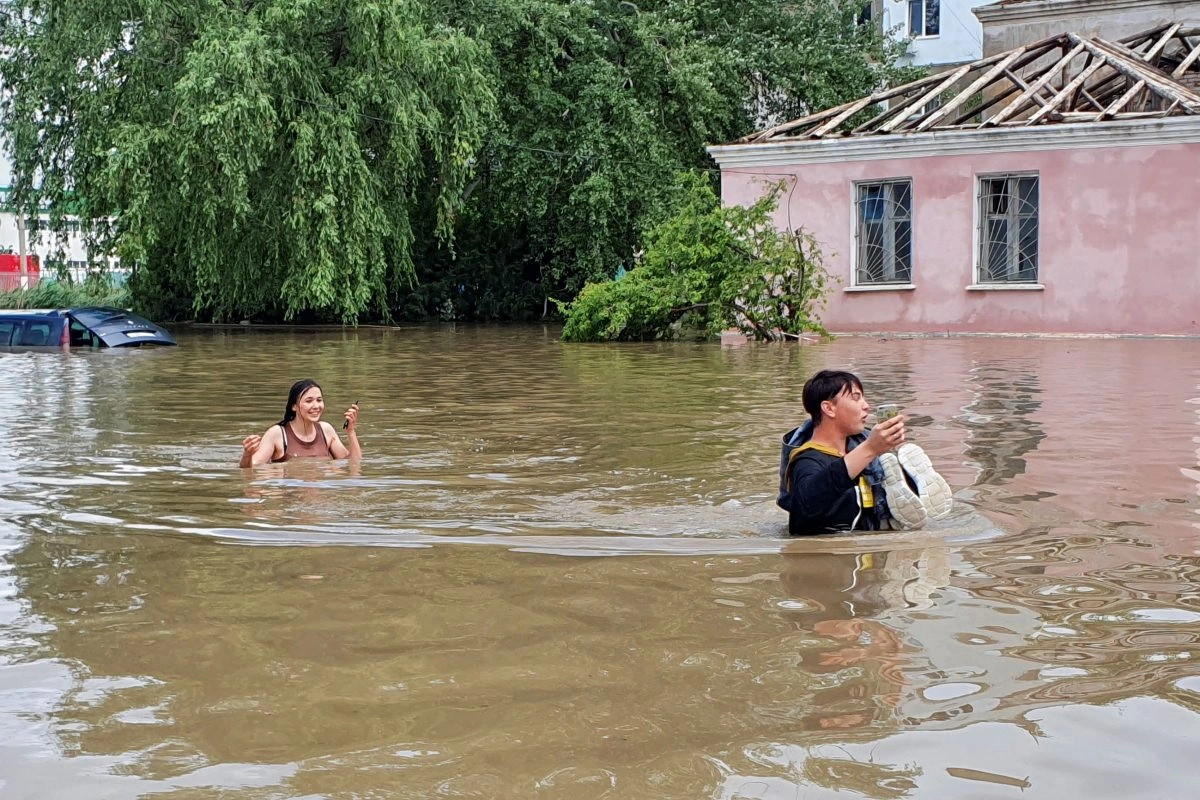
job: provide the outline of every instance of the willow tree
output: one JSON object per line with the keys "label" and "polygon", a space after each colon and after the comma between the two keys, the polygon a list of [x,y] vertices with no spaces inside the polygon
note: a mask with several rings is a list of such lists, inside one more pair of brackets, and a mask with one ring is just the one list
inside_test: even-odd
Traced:
{"label": "willow tree", "polygon": [[422,262],[426,282],[444,282],[451,296],[473,304],[480,316],[542,309],[545,296],[568,300],[587,282],[610,277],[644,245],[644,235],[669,212],[680,172],[714,167],[704,147],[738,138],[761,126],[866,95],[908,73],[895,66],[901,47],[861,20],[861,0],[459,0],[440,0],[467,31],[487,42],[502,104],[500,122],[481,152],[473,191],[458,230],[457,260],[452,263],[432,252]]}
{"label": "willow tree", "polygon": [[26,208],[51,207],[58,225],[65,207],[89,221],[95,242],[140,268],[134,287],[149,295],[190,297],[194,311],[225,320],[251,314],[292,317],[304,312],[351,321],[369,312],[386,314],[391,296],[413,280],[414,215],[430,221],[432,235],[448,240],[473,161],[496,106],[493,82],[485,71],[488,49],[417,0],[382,2],[320,0],[38,0],[6,3],[0,16],[0,78],[8,89],[3,100],[5,130],[14,159],[14,201]]}

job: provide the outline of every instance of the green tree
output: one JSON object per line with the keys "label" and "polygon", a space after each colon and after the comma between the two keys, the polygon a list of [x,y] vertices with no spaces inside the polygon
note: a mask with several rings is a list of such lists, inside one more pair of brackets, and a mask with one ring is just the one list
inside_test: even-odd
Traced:
{"label": "green tree", "polygon": [[824,298],[828,280],[816,243],[802,232],[780,232],[771,224],[779,195],[778,188],[750,207],[722,207],[709,181],[703,176],[689,175],[682,182],[685,189],[674,213],[647,234],[647,247],[637,266],[620,278],[587,284],[572,303],[563,305],[567,316],[562,338],[569,341],[596,341],[671,338],[683,328],[701,328],[711,335],[733,327],[760,340],[772,340],[811,331],[825,334],[816,313]]}
{"label": "green tree", "polygon": [[185,311],[207,318],[365,319],[400,314],[515,318],[541,313],[546,297],[566,298],[631,261],[643,234],[664,218],[679,171],[712,168],[704,146],[734,139],[758,127],[867,93],[897,78],[896,47],[857,19],[862,0],[276,0],[13,0],[0,12],[0,81],[12,90],[3,96],[4,131],[16,164],[13,200],[25,208],[49,207],[59,229],[68,198],[87,219],[97,248],[138,266],[131,288],[141,301],[182,299]]}
{"label": "green tree", "polygon": [[629,265],[645,231],[662,219],[680,171],[712,168],[705,145],[730,141],[762,126],[862,96],[909,73],[894,66],[899,50],[870,25],[859,24],[860,0],[721,0],[659,1],[467,0],[451,4],[465,29],[487,40],[502,103],[501,122],[483,148],[471,200],[459,226],[456,264],[429,252],[427,283],[446,275],[452,297],[473,305],[481,316],[499,308],[506,317],[541,310],[543,297],[571,298],[585,283],[612,276],[620,264]]}
{"label": "green tree", "polygon": [[[8,88],[3,109],[15,167],[13,201],[25,207],[63,208],[75,196],[99,246],[141,266],[133,289],[190,298],[195,311],[223,319],[259,313],[290,318],[306,312],[352,321],[369,312],[386,314],[388,299],[413,280],[412,248],[418,233],[448,240],[476,150],[491,123],[496,103],[493,83],[485,71],[487,48],[449,25],[424,3],[345,0],[38,0],[7,4],[0,31],[0,77]],[[433,221],[430,230],[416,231],[412,220],[423,214]]]}

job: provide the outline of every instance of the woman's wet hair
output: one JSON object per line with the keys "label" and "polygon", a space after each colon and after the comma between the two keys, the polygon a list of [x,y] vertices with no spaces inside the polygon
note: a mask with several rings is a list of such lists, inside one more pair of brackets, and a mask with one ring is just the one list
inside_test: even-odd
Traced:
{"label": "woman's wet hair", "polygon": [[844,392],[854,389],[862,392],[862,384],[858,377],[851,373],[845,371],[823,370],[813,375],[804,385],[802,392],[802,404],[812,418],[814,425],[820,424],[823,417],[821,404],[826,401],[832,401]]}
{"label": "woman's wet hair", "polygon": [[290,390],[284,416],[279,424],[283,425],[291,421],[296,418],[296,412],[294,406],[298,402],[305,392],[314,387],[321,389],[320,385],[315,380],[309,379],[303,379],[293,384]]}

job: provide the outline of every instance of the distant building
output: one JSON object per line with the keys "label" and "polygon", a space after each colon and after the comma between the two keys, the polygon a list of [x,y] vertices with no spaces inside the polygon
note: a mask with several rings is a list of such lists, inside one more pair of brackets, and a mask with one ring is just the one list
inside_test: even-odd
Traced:
{"label": "distant building", "polygon": [[[80,219],[67,217],[65,236],[59,237],[49,232],[50,217],[43,213],[36,218],[30,217],[24,219],[24,243],[27,255],[36,257],[41,267],[40,273],[43,279],[56,277],[63,272],[79,283],[85,280],[90,272],[102,266],[111,274],[120,279],[124,272],[115,258],[91,258],[85,237],[82,232]],[[0,251],[20,255],[22,234],[18,227],[19,218],[7,199],[12,188],[8,185],[0,185]]]}
{"label": "distant building", "polygon": [[[1200,28],[1171,22],[1117,41],[1066,32],[750,135],[734,143],[708,148],[721,168],[723,203],[750,205],[783,178],[787,184],[775,222],[780,229],[803,228],[821,244],[834,284],[821,320],[833,332],[1134,334],[1200,335],[1200,211],[1193,188],[1200,185],[1200,90],[1193,88],[1200,73]],[[1027,0],[1027,6],[1053,5],[1047,0]]]}
{"label": "distant building", "polygon": [[982,26],[971,10],[992,0],[872,0],[871,11],[883,31],[899,38],[911,39],[908,55],[901,60],[901,64],[925,66],[936,72],[952,66],[977,60],[983,55]]}

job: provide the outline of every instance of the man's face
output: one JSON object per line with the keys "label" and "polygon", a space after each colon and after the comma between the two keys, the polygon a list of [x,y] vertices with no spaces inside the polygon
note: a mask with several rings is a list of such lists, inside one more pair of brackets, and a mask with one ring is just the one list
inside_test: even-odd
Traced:
{"label": "man's face", "polygon": [[866,426],[871,407],[865,398],[861,389],[855,385],[850,385],[832,400],[823,402],[822,406],[827,418],[834,423],[841,432],[846,436],[862,433]]}

